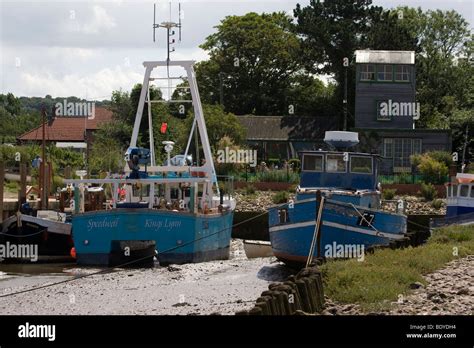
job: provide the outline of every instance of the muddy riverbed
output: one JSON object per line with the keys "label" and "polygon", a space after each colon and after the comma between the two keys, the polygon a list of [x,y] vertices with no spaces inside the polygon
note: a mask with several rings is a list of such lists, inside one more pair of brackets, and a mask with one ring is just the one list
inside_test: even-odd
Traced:
{"label": "muddy riverbed", "polygon": [[[284,280],[295,271],[287,268],[273,257],[267,258],[247,259],[243,250],[242,240],[233,239],[231,250],[230,260],[163,267],[157,265],[153,268],[143,269],[117,269],[113,272],[93,275],[43,289],[7,297],[0,297],[0,314],[12,315],[23,314],[55,315],[88,314],[109,314],[124,315],[128,314],[151,315],[195,315],[218,314],[231,315],[238,311],[252,308],[255,301],[270,283]],[[402,303],[393,303],[391,308],[378,313],[364,313],[357,304],[339,304],[326,297],[326,307],[322,315],[357,315],[364,314],[393,315],[406,314],[410,315],[451,314],[474,315],[474,254],[465,258],[453,261],[441,269],[425,276],[428,285],[413,284],[413,291],[404,297]],[[77,267],[73,264],[56,265],[0,265],[0,295],[7,294],[100,271],[99,269]]]}
{"label": "muddy riverbed", "polygon": [[[230,260],[143,269],[124,269],[105,274],[99,274],[31,292],[0,298],[0,313],[9,315],[18,314],[62,315],[81,314],[103,314],[178,315],[228,314],[232,314],[239,310],[251,308],[254,301],[262,291],[266,290],[270,282],[283,280],[292,272],[273,258],[246,259],[241,240],[233,240]],[[77,276],[98,271],[98,269],[65,266],[59,273],[48,273],[43,275],[0,274],[0,295],[23,290],[31,287],[73,278]]]}

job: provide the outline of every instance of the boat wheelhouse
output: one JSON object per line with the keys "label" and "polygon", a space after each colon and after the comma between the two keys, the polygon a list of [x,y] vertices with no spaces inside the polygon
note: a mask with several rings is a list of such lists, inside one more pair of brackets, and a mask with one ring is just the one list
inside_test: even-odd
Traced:
{"label": "boat wheelhouse", "polygon": [[446,217],[450,218],[453,217],[471,213],[474,213],[474,174],[468,174],[458,173],[454,182],[446,184],[447,190],[447,208]]}
{"label": "boat wheelhouse", "polygon": [[333,198],[343,202],[366,206],[369,208],[380,208],[380,194],[377,179],[377,155],[354,152],[314,151],[301,152],[302,160],[302,168],[300,178],[300,183],[297,189],[297,200],[302,200],[310,196],[314,196],[318,190],[325,194],[329,198]]}

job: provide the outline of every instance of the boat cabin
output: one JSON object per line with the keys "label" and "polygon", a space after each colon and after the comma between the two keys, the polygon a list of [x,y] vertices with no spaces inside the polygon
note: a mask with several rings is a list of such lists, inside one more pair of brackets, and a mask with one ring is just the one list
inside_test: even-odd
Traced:
{"label": "boat cabin", "polygon": [[301,161],[302,165],[301,169],[300,188],[312,189],[317,188],[325,188],[357,191],[366,190],[377,190],[377,155],[353,152],[317,151],[307,151],[301,153]]}
{"label": "boat cabin", "polygon": [[452,183],[446,184],[447,190],[447,211],[446,216],[451,217],[461,215],[463,214],[474,213],[474,174],[460,174],[462,173],[456,175],[456,181]]}

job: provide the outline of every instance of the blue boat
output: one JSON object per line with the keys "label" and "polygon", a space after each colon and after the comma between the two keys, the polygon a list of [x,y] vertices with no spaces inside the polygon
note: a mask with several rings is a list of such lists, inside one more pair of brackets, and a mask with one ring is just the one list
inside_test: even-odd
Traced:
{"label": "blue boat", "polygon": [[302,166],[300,180],[295,200],[269,209],[269,226],[270,238],[274,255],[280,260],[289,264],[302,264],[310,262],[313,257],[330,258],[362,258],[367,248],[379,245],[388,245],[393,241],[406,240],[407,218],[403,213],[403,202],[399,203],[400,212],[394,213],[381,210],[380,188],[377,181],[378,165],[378,156],[373,154],[342,151],[358,143],[358,133],[346,132],[326,132],[325,142],[336,149],[332,151],[304,151],[300,153]]}
{"label": "blue boat", "polygon": [[[77,263],[83,265],[134,265],[143,260],[151,262],[156,254],[160,264],[199,262],[228,258],[235,201],[231,195],[232,187],[227,185],[226,196],[218,184],[201,105],[192,61],[156,61],[144,63],[146,70],[130,145],[125,155],[125,159],[128,165],[126,177],[114,177],[103,179],[95,179],[65,180],[74,186],[74,211],[72,217],[72,231]],[[152,129],[151,101],[146,99],[149,95],[149,82],[157,79],[151,77],[151,72],[156,68],[167,68],[171,66],[185,68],[195,117],[186,148],[185,153],[171,158],[174,143],[170,140],[162,142],[168,159],[161,165],[155,165],[155,149],[152,131],[148,132],[150,149],[137,147],[138,134],[145,104],[148,105],[149,128]],[[107,203],[104,210],[86,212],[83,205],[85,185],[111,185],[114,198]],[[199,141],[204,156],[202,165],[192,163],[192,157],[188,152],[197,126]]]}
{"label": "blue boat", "polygon": [[446,184],[447,193],[446,194],[446,216],[443,218],[430,220],[430,227],[434,228],[452,225],[470,225],[474,224],[474,174],[464,173],[458,173],[451,183]]}

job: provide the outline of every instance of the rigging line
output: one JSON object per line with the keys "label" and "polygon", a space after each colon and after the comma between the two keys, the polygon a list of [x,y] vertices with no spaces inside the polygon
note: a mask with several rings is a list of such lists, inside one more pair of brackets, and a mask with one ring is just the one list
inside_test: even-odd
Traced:
{"label": "rigging line", "polygon": [[21,235],[15,235],[2,232],[0,232],[0,235],[2,235],[10,237],[21,238],[28,237],[40,234],[47,231],[47,227],[46,229],[40,230],[39,232],[31,233],[33,234]]}
{"label": "rigging line", "polygon": [[350,204],[353,208],[359,215],[372,229],[378,233],[380,232],[364,217],[354,205],[355,204],[350,203]]}

